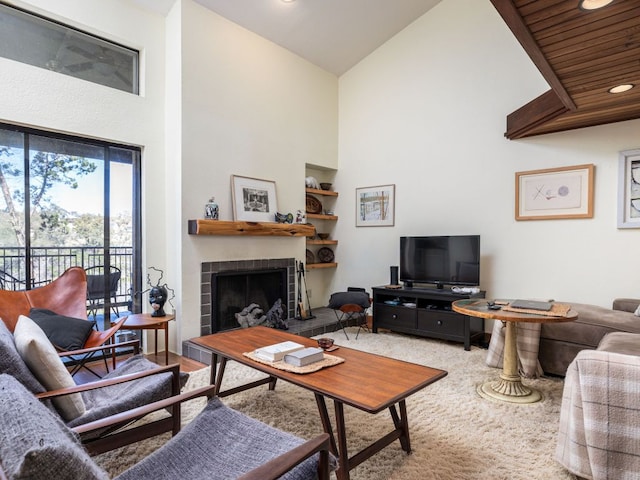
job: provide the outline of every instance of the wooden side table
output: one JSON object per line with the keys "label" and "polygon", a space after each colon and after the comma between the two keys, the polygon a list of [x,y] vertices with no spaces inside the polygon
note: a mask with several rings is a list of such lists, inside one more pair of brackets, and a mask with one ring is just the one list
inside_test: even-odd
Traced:
{"label": "wooden side table", "polygon": [[163,317],[154,317],[149,313],[143,313],[141,314],[133,314],[129,315],[121,328],[123,329],[136,330],[154,330],[155,334],[155,354],[157,359],[158,353],[158,330],[164,330],[165,348],[165,362],[168,366],[168,359],[169,351],[168,347],[169,341],[169,322],[175,319],[175,315],[168,314]]}
{"label": "wooden side table", "polygon": [[456,301],[452,303],[453,310],[462,314],[506,322],[505,343],[503,365],[503,371],[498,381],[490,381],[478,386],[478,394],[485,398],[520,404],[534,403],[542,400],[542,394],[538,391],[523,384],[518,368],[517,338],[516,323],[521,322],[540,323],[563,322],[574,321],[579,316],[575,310],[569,310],[565,317],[500,310],[489,309],[486,300],[467,299]]}

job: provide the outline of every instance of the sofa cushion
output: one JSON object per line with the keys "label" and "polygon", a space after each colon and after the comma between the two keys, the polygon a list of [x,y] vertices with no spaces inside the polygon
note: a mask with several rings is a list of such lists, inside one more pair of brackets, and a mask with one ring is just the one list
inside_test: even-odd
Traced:
{"label": "sofa cushion", "polygon": [[[43,385],[49,390],[56,390],[76,386],[71,375],[58,355],[53,345],[46,336],[41,328],[33,322],[30,318],[20,315],[14,331],[14,337],[17,349],[24,362]],[[81,415],[85,412],[85,406],[81,395],[77,393],[53,398],[52,402],[64,420],[68,421]]]}
{"label": "sofa cushion", "polygon": [[29,317],[42,329],[52,344],[66,351],[77,350],[82,349],[89,336],[93,329],[95,322],[83,319],[76,318],[58,314],[48,309],[42,309],[32,308],[29,313]]}
{"label": "sofa cushion", "polygon": [[0,395],[2,402],[0,409],[0,462],[9,479],[52,480],[106,480],[109,476],[95,464],[80,444],[75,434],[64,425],[59,418],[45,407],[12,376],[0,374]]}
{"label": "sofa cushion", "polygon": [[29,369],[26,364],[22,359],[16,348],[13,335],[9,330],[4,322],[0,319],[0,373],[5,373],[13,376],[30,391],[35,394],[44,392],[46,390]]}
{"label": "sofa cushion", "polygon": [[[198,416],[186,426],[169,442],[119,476],[116,480],[137,480],[143,478],[187,478],[191,480],[228,479],[236,478],[303,443],[302,439],[290,434],[276,429],[223,405],[218,398],[213,398]],[[304,479],[317,478],[317,454],[285,474],[282,479]]]}
{"label": "sofa cushion", "polygon": [[[82,392],[82,396],[86,410],[84,414],[76,417],[67,422],[68,427],[73,427],[84,424],[171,396],[172,378],[172,373],[162,373],[146,377],[133,381],[102,388]],[[115,369],[104,376],[103,380],[114,378],[125,375],[158,368],[158,365],[146,359],[141,355],[137,355],[126,360]],[[100,435],[101,431],[94,431],[87,435],[83,435],[83,439],[90,438]],[[186,382],[188,374],[180,375],[182,387]]]}
{"label": "sofa cushion", "polygon": [[572,309],[578,313],[578,318],[572,322],[544,323],[541,328],[541,338],[549,338],[555,340],[582,345],[595,349],[605,333],[617,331],[640,333],[640,320],[632,313],[614,310],[593,305],[576,303],[569,303]]}
{"label": "sofa cushion", "polygon": [[612,332],[603,337],[597,349],[597,350],[636,356],[640,356],[640,334],[635,334],[624,332]]}

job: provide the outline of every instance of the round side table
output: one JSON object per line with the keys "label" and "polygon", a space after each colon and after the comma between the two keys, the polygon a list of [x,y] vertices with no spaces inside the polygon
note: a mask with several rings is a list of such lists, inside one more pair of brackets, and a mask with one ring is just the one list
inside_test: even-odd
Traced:
{"label": "round side table", "polygon": [[168,366],[169,347],[169,322],[176,319],[175,315],[168,314],[163,317],[154,317],[149,313],[144,313],[140,314],[132,314],[128,316],[121,328],[131,330],[154,330],[155,336],[155,356],[158,356],[158,330],[164,330],[165,350],[165,362]]}

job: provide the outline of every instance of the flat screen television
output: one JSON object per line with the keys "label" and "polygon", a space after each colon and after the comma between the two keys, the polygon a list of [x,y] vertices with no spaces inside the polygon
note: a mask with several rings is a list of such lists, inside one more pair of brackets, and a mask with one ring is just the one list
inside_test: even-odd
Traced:
{"label": "flat screen television", "polygon": [[415,284],[434,284],[441,289],[446,285],[457,286],[478,286],[480,279],[480,235],[461,235],[459,236],[410,236],[400,238],[400,279],[409,287]]}

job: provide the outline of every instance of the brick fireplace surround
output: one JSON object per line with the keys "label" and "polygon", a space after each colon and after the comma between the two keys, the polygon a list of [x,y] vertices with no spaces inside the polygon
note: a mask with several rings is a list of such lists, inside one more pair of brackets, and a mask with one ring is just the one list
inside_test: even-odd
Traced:
{"label": "brick fireplace surround", "polygon": [[[200,285],[201,297],[200,335],[208,335],[212,333],[212,317],[215,313],[215,300],[212,293],[212,275],[223,272],[242,272],[259,271],[273,269],[287,269],[287,299],[282,299],[288,313],[288,319],[295,318],[295,303],[296,283],[295,258],[282,258],[280,259],[262,259],[235,261],[207,262],[201,263]],[[197,347],[188,341],[184,341],[182,347],[184,357],[200,360],[201,352],[193,350]]]}

